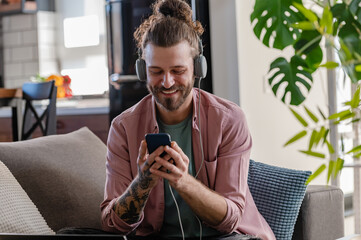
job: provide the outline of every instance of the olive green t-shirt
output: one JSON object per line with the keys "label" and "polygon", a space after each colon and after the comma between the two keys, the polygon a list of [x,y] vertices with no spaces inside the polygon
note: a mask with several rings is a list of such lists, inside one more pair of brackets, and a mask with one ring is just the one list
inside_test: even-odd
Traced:
{"label": "olive green t-shirt", "polygon": [[[192,176],[196,175],[193,158],[192,139],[192,113],[184,120],[180,124],[168,125],[161,122],[160,119],[157,119],[160,131],[161,132],[170,134],[171,140],[176,142],[189,159],[189,172]],[[182,237],[182,235],[175,203],[169,188],[170,185],[166,179],[164,183],[165,203],[165,208],[163,224],[160,234],[165,237]],[[196,237],[200,236],[200,226],[196,216],[186,202],[181,197],[173,188],[172,191],[179,207],[181,219],[185,237]],[[214,229],[206,226],[202,224],[202,237],[220,235],[220,233]]]}

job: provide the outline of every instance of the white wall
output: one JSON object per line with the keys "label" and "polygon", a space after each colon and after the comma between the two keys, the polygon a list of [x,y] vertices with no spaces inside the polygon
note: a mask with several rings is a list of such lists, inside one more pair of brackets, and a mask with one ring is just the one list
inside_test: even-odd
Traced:
{"label": "white wall", "polygon": [[209,0],[210,8],[211,44],[212,62],[213,90],[216,95],[230,100],[238,104],[240,100],[239,84],[238,80],[239,78],[238,65],[237,42],[237,24],[235,20],[236,16],[235,7],[234,9],[235,1],[233,0]]}
{"label": "white wall", "polygon": [[2,37],[4,57],[3,61],[4,65],[4,83],[6,88],[17,88],[22,86],[24,82],[29,82],[31,78],[39,74],[43,76],[54,74],[58,71],[56,62],[56,58],[54,50],[55,40],[54,34],[56,30],[54,24],[54,12],[39,11],[35,14],[19,14],[4,16],[0,19],[2,23]]}
{"label": "white wall", "polygon": [[[239,104],[246,114],[253,141],[252,159],[270,164],[290,168],[315,171],[322,161],[299,153],[298,150],[307,148],[306,142],[294,144],[284,148],[283,144],[296,133],[302,130],[300,125],[291,114],[287,107],[275,97],[268,86],[265,76],[269,69],[270,63],[279,56],[285,56],[285,53],[267,48],[254,35],[250,21],[250,16],[255,0],[210,0],[211,32],[212,53],[214,84],[214,94],[224,97]],[[306,103],[313,110],[317,110],[313,107],[318,105],[325,110],[327,97],[326,93],[327,85],[322,84],[318,76],[313,76],[317,78]],[[326,184],[325,175],[314,180],[313,184]],[[237,87],[238,93],[234,93]],[[238,95],[239,99],[235,99]]]}

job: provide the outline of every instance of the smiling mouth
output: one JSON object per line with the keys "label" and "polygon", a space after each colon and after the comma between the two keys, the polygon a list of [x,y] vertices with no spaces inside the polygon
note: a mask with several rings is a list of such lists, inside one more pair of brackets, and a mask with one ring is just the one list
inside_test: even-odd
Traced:
{"label": "smiling mouth", "polygon": [[168,90],[163,90],[162,93],[167,94],[172,94],[176,92],[177,91],[175,88],[174,90],[170,90],[166,91]]}

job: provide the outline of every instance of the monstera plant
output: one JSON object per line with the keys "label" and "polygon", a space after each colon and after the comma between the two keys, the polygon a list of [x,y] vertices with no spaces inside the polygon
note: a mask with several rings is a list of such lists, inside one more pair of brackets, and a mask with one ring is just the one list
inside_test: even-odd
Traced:
{"label": "monstera plant", "polygon": [[[263,44],[270,48],[279,49],[282,53],[285,48],[291,48],[293,55],[288,59],[284,57],[279,57],[272,62],[268,73],[268,82],[275,96],[279,98],[283,103],[288,105],[292,113],[301,124],[303,129],[294,135],[285,145],[286,146],[308,136],[308,144],[301,152],[310,156],[322,159],[320,167],[310,176],[308,182],[328,168],[327,183],[331,177],[336,178],[343,166],[344,160],[347,155],[356,158],[361,157],[361,144],[351,149],[345,149],[342,134],[340,147],[333,146],[330,142],[331,124],[354,124],[360,121],[360,89],[358,85],[361,78],[361,0],[276,0],[272,1],[266,0],[256,0],[251,18],[254,33]],[[350,101],[345,102],[342,111],[326,115],[317,105],[316,111],[312,111],[303,104],[314,83],[313,75],[322,68],[332,69],[336,68],[342,70],[345,74],[357,87]],[[335,60],[326,61],[326,49],[332,49],[335,54]]]}

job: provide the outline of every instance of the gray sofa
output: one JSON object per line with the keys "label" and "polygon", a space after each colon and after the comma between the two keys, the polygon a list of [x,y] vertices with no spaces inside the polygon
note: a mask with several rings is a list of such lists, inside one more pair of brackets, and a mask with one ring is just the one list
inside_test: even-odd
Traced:
{"label": "gray sofa", "polygon": [[[77,227],[100,228],[100,213],[99,206],[102,201],[105,181],[105,163],[106,147],[87,127],[68,134],[49,136],[20,142],[0,143],[0,164],[0,175],[1,167],[6,168],[3,172],[11,173],[15,178],[7,182],[2,179],[6,174],[0,176],[0,232],[8,231],[30,234],[52,234],[62,228],[67,227]],[[343,216],[343,195],[340,189],[328,186],[308,186],[295,227],[293,239],[304,240],[336,239],[343,236],[344,231]],[[28,218],[29,212],[33,220],[17,225],[17,218],[23,220]],[[2,200],[1,196],[10,196],[8,200]],[[15,188],[18,193],[12,193]],[[24,193],[18,194],[23,189]],[[36,222],[39,226],[33,226]],[[41,220],[42,216],[46,221]],[[30,203],[30,198],[34,204]],[[10,211],[9,208],[16,209]]]}

